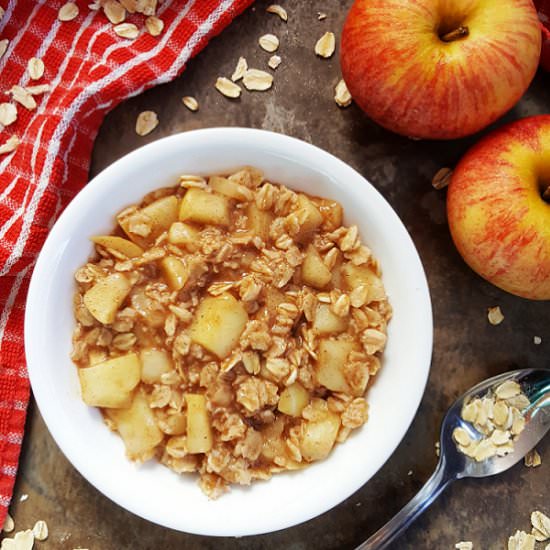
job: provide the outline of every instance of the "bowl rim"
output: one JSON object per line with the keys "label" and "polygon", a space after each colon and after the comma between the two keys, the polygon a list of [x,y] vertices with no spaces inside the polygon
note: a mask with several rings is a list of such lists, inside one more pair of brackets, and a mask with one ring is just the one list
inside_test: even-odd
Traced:
{"label": "bowl rim", "polygon": [[[101,493],[123,508],[154,523],[184,532],[210,536],[244,536],[272,532],[297,525],[318,516],[339,504],[358,490],[374,476],[396,450],[415,417],[426,387],[431,365],[433,342],[433,314],[427,278],[417,250],[405,226],[388,202],[370,182],[350,166],[330,153],[316,146],[293,137],[264,130],[234,127],[217,127],[177,133],[144,145],[119,158],[95,176],[72,200],[60,216],[50,232],[38,257],[30,283],[25,314],[25,348],[30,382],[37,405],[48,429],[59,448],[76,470]],[[187,522],[184,526],[164,521],[149,509],[145,510],[134,505],[132,499],[123,500],[110,486],[108,476],[99,475],[94,469],[91,461],[86,461],[65,437],[61,421],[48,404],[50,397],[41,381],[40,368],[41,357],[39,347],[33,344],[33,336],[38,328],[35,310],[39,307],[43,286],[51,275],[48,270],[50,252],[55,251],[57,243],[71,228],[71,222],[76,212],[86,208],[87,200],[101,195],[114,184],[117,176],[131,163],[147,154],[152,158],[173,146],[183,149],[185,142],[203,140],[207,143],[216,139],[230,143],[249,139],[253,147],[262,147],[280,152],[292,150],[291,159],[297,159],[303,156],[314,156],[323,161],[325,173],[337,170],[360,180],[371,189],[369,197],[378,202],[378,206],[386,210],[385,214],[393,219],[393,224],[400,232],[414,265],[407,264],[408,272],[413,274],[418,288],[420,309],[418,319],[425,333],[423,342],[419,342],[416,354],[423,370],[418,372],[418,381],[408,411],[407,421],[402,423],[388,451],[375,464],[370,475],[353,483],[349,483],[337,499],[329,503],[308,502],[307,510],[302,512],[300,517],[282,522],[273,517],[259,527],[249,526],[245,529],[223,529],[195,527]],[[323,172],[317,165],[315,171]]]}

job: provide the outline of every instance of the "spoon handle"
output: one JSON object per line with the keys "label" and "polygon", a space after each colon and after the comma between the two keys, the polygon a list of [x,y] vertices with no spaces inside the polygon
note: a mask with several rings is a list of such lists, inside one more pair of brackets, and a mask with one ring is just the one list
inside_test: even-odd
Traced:
{"label": "spoon handle", "polygon": [[355,550],[381,550],[386,547],[407,529],[410,525],[439,495],[455,477],[449,473],[446,467],[444,458],[442,455],[435,471],[425,484],[411,501],[397,513],[394,517],[363,543],[357,546]]}

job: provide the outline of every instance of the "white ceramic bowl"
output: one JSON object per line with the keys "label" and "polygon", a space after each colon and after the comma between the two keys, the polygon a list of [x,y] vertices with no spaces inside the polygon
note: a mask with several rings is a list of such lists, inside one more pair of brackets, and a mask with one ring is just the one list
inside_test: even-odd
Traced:
{"label": "white ceramic bowl", "polygon": [[[187,132],[162,139],[130,153],[104,170],[79,193],[55,224],[37,261],[28,296],[25,323],[25,344],[32,389],[45,422],[61,450],[84,477],[109,498],[135,514],[166,527],[197,534],[221,536],[239,536],[263,533],[286,528],[317,516],[343,501],[372,477],[394,451],[414,417],[426,385],[432,350],[432,313],[427,281],[416,249],[401,221],[381,195],[356,171],[323,150],[288,136],[253,129],[221,128]],[[358,224],[363,241],[380,261],[384,283],[394,310],[382,368],[368,394],[370,421],[343,444],[337,446],[327,459],[298,472],[275,475],[269,482],[255,481],[249,489],[236,487],[214,502],[201,493],[194,475],[179,476],[157,463],[135,466],[126,459],[121,439],[106,428],[99,412],[81,402],[76,369],[69,358],[73,326],[72,298],[75,288],[73,273],[94,252],[88,237],[111,231],[117,211],[139,200],[152,189],[175,184],[182,173],[222,174],[247,164],[261,168],[270,180],[310,194],[337,199],[344,207],[346,224]]]}

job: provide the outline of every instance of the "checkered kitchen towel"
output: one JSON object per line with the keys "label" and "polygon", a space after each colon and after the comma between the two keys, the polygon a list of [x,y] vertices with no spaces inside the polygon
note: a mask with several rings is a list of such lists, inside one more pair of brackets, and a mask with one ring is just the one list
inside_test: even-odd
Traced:
{"label": "checkered kitchen towel", "polygon": [[[103,11],[96,8],[107,0],[86,0],[75,2],[79,15],[68,21],[60,21],[57,13],[64,2],[57,0],[0,0],[0,53],[7,43],[7,48],[0,60],[0,103],[10,103],[17,106],[17,120],[4,128],[0,125],[0,147],[16,135],[20,142],[14,153],[0,155],[0,525],[2,525],[12,494],[22,439],[29,392],[23,341],[23,320],[28,284],[35,260],[52,225],[61,211],[86,182],[93,142],[105,114],[123,100],[155,85],[170,81],[180,73],[189,59],[199,51],[254,0],[159,0],[156,14],[165,24],[163,32],[155,38],[144,30],[145,15],[138,13],[128,14],[126,21],[134,23],[141,29],[138,37],[130,40],[118,36]],[[15,85],[26,87],[49,83],[51,91],[33,96],[37,107],[28,109],[7,93]],[[153,12],[158,0],[119,0],[130,11]],[[31,82],[26,63],[33,57],[43,59],[46,73],[38,80]],[[67,13],[76,12],[74,6],[67,6]]]}

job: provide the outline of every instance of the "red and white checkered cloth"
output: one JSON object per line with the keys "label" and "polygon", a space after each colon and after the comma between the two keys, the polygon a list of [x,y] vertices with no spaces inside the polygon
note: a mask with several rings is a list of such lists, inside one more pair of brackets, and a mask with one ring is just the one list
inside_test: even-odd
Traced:
{"label": "red and white checkered cloth", "polygon": [[[18,105],[18,121],[0,131],[0,145],[15,133],[22,141],[14,154],[0,156],[0,525],[2,525],[12,494],[22,440],[29,392],[23,341],[23,320],[28,284],[35,260],[51,227],[62,210],[87,181],[90,156],[97,131],[106,113],[123,100],[155,85],[169,81],[180,73],[189,59],[199,51],[254,0],[163,0],[156,13],[166,24],[159,38],[142,31],[136,40],[128,40],[117,36],[103,12],[89,10],[89,0],[78,1],[79,15],[74,21],[62,22],[57,19],[58,10],[64,2],[57,0],[0,0],[5,13],[0,22],[0,39],[9,39],[9,47],[0,61],[0,93],[5,94],[15,83],[22,86],[49,83],[53,91],[36,97],[38,105],[32,112]],[[45,75],[38,81],[29,81],[27,62],[32,57],[41,58],[45,64]],[[143,27],[143,16],[133,15],[126,19]],[[0,102],[11,100],[5,95]]]}

